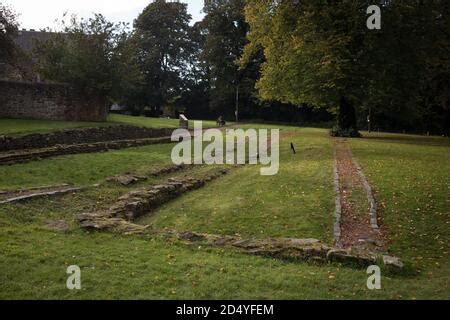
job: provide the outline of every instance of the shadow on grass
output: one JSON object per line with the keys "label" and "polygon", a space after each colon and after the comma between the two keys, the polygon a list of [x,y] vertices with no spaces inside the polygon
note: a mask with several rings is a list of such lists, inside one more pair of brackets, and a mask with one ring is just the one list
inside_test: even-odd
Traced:
{"label": "shadow on grass", "polygon": [[365,140],[393,143],[410,144],[428,146],[435,146],[450,147],[450,137],[425,136],[412,135],[390,134],[383,135],[381,134],[376,134],[372,135],[364,132],[362,139]]}

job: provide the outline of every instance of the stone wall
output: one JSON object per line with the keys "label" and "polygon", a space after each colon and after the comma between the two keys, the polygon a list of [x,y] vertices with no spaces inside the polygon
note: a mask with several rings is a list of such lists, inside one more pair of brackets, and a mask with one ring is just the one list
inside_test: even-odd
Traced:
{"label": "stone wall", "polygon": [[58,84],[35,82],[24,82],[0,80],[0,118],[13,118],[74,121],[106,121],[107,113],[107,107],[104,99],[98,98],[88,98],[77,93],[66,85]]}
{"label": "stone wall", "polygon": [[58,145],[86,144],[87,143],[105,142],[119,140],[126,140],[152,138],[164,137],[171,136],[173,129],[167,128],[144,128],[132,126],[119,125],[114,126],[87,128],[60,130],[48,133],[36,133],[17,137],[9,136],[0,136],[0,151],[5,151],[25,149],[44,148],[52,147]]}

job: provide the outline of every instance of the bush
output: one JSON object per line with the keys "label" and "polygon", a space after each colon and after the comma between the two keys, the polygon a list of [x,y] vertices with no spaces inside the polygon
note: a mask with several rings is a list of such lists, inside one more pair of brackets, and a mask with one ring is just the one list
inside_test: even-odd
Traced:
{"label": "bush", "polygon": [[330,135],[334,137],[358,137],[358,138],[362,136],[359,131],[353,128],[348,129],[344,129],[337,127],[339,126],[334,126],[330,131]]}

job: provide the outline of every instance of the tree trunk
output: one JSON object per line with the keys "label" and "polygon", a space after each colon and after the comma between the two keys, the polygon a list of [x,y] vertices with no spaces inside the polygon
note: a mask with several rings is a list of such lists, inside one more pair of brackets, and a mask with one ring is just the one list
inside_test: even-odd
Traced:
{"label": "tree trunk", "polygon": [[353,130],[357,130],[356,127],[356,116],[355,109],[353,105],[349,99],[344,96],[343,97],[341,97],[339,108],[338,115],[337,121],[338,119],[338,126],[340,130],[344,130],[346,131]]}
{"label": "tree trunk", "polygon": [[337,128],[332,130],[332,135],[336,136],[351,137],[359,137],[361,136],[356,127],[356,113],[355,108],[352,102],[346,96],[342,96],[340,100],[339,108],[337,118]]}

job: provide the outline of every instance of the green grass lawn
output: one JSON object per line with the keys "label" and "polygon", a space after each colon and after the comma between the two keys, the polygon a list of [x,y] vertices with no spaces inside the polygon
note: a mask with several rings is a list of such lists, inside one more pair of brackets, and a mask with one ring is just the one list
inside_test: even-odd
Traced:
{"label": "green grass lawn", "polygon": [[124,149],[107,152],[61,156],[38,161],[29,162],[10,166],[0,166],[0,190],[11,190],[26,187],[67,183],[83,186],[96,183],[108,177],[125,172],[142,173],[158,165],[166,165],[171,164],[170,153],[173,145],[169,144],[157,144],[141,147]]}
{"label": "green grass lawn", "polygon": [[92,127],[107,126],[112,124],[108,122],[82,122],[41,120],[13,119],[6,119],[2,118],[4,119],[0,119],[0,135],[21,135],[33,133],[42,133],[65,129],[76,128]]}
{"label": "green grass lawn", "polygon": [[[139,116],[132,116],[116,114],[109,114],[107,122],[86,122],[64,121],[38,120],[14,119],[0,119],[0,135],[21,135],[33,133],[44,133],[58,130],[75,128],[98,127],[116,125],[131,125],[140,127],[163,128],[177,128],[179,125],[179,119],[154,118]],[[203,121],[203,127],[216,127],[216,122],[214,121]],[[193,126],[193,121],[190,121],[190,126]]]}
{"label": "green grass lawn", "polygon": [[[153,225],[158,228],[172,228],[222,234],[237,234],[260,237],[277,236],[305,238],[313,237],[331,241],[334,213],[334,194],[332,181],[333,163],[333,155],[332,146],[325,130],[315,129],[293,129],[285,127],[280,131],[280,166],[278,174],[271,176],[260,176],[259,166],[249,166],[234,171],[229,175],[194,193],[187,194],[164,206],[152,216],[141,219],[141,223]],[[290,142],[297,146],[297,154],[293,155],[290,149]]]}
{"label": "green grass lawn", "polygon": [[[133,116],[122,115],[116,114],[110,114],[108,117],[108,122],[111,123],[125,124],[143,127],[160,128],[179,128],[179,120],[177,119],[156,118],[152,118],[141,116],[137,117]],[[216,121],[201,120],[204,128],[216,127]],[[190,120],[189,123],[190,127],[193,127],[193,122],[194,120]]]}
{"label": "green grass lawn", "polygon": [[[382,210],[391,241],[390,249],[420,273],[404,275],[382,274],[382,289],[371,291],[366,288],[367,273],[364,269],[344,267],[338,264],[314,265],[281,261],[240,253],[232,249],[185,244],[181,241],[149,236],[120,236],[107,233],[87,232],[79,228],[74,220],[74,215],[110,206],[116,198],[133,188],[107,184],[75,194],[49,199],[35,199],[18,204],[0,205],[0,298],[59,299],[206,299],[352,299],[411,299],[450,298],[448,246],[450,230],[448,192],[450,151],[447,139],[381,134],[375,137],[351,140],[351,147],[376,192],[376,199],[386,207]],[[288,127],[282,130],[280,173],[273,177],[261,177],[257,165],[235,169],[229,174],[156,210],[153,217],[144,217],[139,223],[150,223],[157,227],[167,227],[218,233],[239,233],[245,236],[277,236],[316,237],[331,243],[333,218],[332,149],[326,130]],[[170,160],[171,145],[155,145],[103,153],[65,156],[9,166],[0,166],[0,189],[68,182],[84,185],[97,182],[109,176],[127,171],[142,172],[167,164]],[[82,290],[66,290],[66,267],[74,264],[81,266]],[[66,220],[72,228],[66,233],[45,230],[43,226],[47,220]],[[179,174],[200,175],[208,167],[196,167]],[[165,181],[166,176],[139,183],[145,185]],[[297,148],[297,156],[288,152],[291,140]]]}

